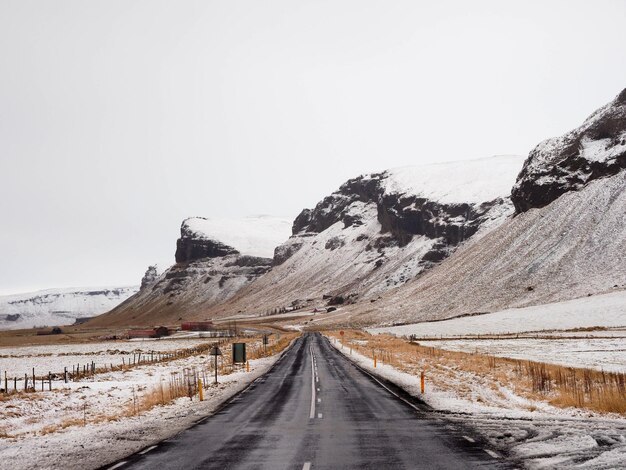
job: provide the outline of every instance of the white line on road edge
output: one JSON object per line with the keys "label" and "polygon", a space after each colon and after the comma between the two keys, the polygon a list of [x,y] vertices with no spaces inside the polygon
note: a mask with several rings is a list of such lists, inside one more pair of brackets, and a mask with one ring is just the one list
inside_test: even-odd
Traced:
{"label": "white line on road edge", "polygon": [[126,461],[122,461],[111,467],[110,466],[108,470],[113,470],[118,468],[126,464],[127,463]]}
{"label": "white line on road edge", "polygon": [[[313,366],[312,368],[312,380],[311,391],[312,395],[311,399],[310,418],[310,419],[314,419],[315,417],[315,400],[316,396],[315,391],[315,372]],[[312,347],[310,351],[311,357],[312,361],[313,360],[313,356]]]}
{"label": "white line on road edge", "polygon": [[489,449],[483,449],[484,451],[492,457],[496,459],[500,457],[498,454],[493,451],[492,451]]}
{"label": "white line on road edge", "polygon": [[474,439],[468,436],[463,435],[462,437],[468,441],[469,442],[474,443],[475,441]]}
{"label": "white line on road edge", "polygon": [[138,453],[142,455],[147,453],[156,448],[157,448],[157,445],[150,446],[152,447],[147,448],[140,452]]}
{"label": "white line on road edge", "polygon": [[311,466],[311,463],[309,462],[305,462],[303,466],[302,470],[310,470]]}

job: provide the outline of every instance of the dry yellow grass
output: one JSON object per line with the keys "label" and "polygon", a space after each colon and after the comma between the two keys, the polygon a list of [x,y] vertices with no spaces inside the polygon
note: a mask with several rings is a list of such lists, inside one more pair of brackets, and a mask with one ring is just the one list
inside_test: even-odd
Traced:
{"label": "dry yellow grass", "polygon": [[[496,357],[483,354],[451,351],[414,344],[390,335],[370,335],[364,331],[345,331],[344,342],[347,347],[352,347],[360,353],[372,357],[376,356],[379,362],[386,363],[410,373],[432,370],[442,377],[455,377],[455,371],[464,371],[489,380],[493,385],[510,387],[519,395],[530,399],[546,401],[557,407],[576,407],[601,412],[608,412],[626,414],[626,373],[612,373],[583,368],[574,368],[538,362]],[[446,388],[446,381],[442,379],[437,385]],[[463,386],[457,384],[455,390],[463,393]],[[331,332],[331,337],[340,338],[337,332]]]}

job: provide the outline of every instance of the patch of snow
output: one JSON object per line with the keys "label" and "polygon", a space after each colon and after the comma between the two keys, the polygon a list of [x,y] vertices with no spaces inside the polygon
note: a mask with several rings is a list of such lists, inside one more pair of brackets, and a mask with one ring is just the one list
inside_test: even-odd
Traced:
{"label": "patch of snow", "polygon": [[461,203],[476,204],[510,196],[511,189],[526,157],[505,155],[472,160],[407,167],[392,169],[387,171],[388,176],[385,181],[385,192],[390,193],[418,195],[431,200],[449,204]]}
{"label": "patch of snow", "polygon": [[215,240],[237,249],[241,254],[246,255],[269,258],[273,257],[275,247],[286,241],[291,236],[292,224],[291,219],[263,215],[234,219],[219,219],[196,217],[186,219],[182,225],[197,238]]}

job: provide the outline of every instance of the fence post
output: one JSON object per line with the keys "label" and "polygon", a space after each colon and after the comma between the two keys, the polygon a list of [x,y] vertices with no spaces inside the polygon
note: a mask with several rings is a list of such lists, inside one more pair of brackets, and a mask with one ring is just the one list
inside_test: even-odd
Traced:
{"label": "fence post", "polygon": [[67,385],[68,380],[67,379],[67,367],[65,367],[64,370],[64,381]]}
{"label": "fence post", "polygon": [[49,391],[53,390],[52,389],[51,377],[51,373],[50,370],[48,374],[49,384]]}
{"label": "fence post", "polygon": [[201,378],[198,378],[198,385],[199,401],[203,401],[203,388],[202,383],[203,383]]}
{"label": "fence post", "polygon": [[421,393],[424,394],[425,388],[425,374],[423,370],[421,373],[420,379],[421,387]]}

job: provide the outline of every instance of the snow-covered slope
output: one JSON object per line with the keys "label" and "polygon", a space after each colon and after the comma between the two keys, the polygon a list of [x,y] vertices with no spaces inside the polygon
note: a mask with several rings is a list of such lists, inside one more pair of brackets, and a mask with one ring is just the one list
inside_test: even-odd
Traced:
{"label": "snow-covered slope", "polygon": [[312,210],[305,210],[295,219],[292,238],[276,249],[273,269],[238,293],[232,300],[211,310],[211,314],[224,315],[240,312],[261,313],[280,307],[351,303],[357,301],[374,301],[385,291],[403,284],[444,259],[462,243],[483,234],[500,223],[514,211],[508,196],[524,157],[500,156],[485,159],[393,169],[382,173],[365,175],[349,180],[337,191],[324,199]]}
{"label": "snow-covered slope", "polygon": [[127,287],[83,288],[52,289],[29,293],[4,296],[0,297],[0,329],[10,329],[29,328],[37,326],[52,326],[73,324],[76,319],[94,316],[105,312],[113,308],[138,291],[137,285]]}
{"label": "snow-covered slope", "polygon": [[626,191],[626,171],[615,176],[591,182],[581,190],[568,192],[550,204],[540,209],[532,209],[508,220],[476,242],[464,246],[442,264],[372,306],[362,305],[354,309],[352,321],[363,324],[390,325],[442,319],[460,315],[492,312],[507,308],[522,307],[566,300],[609,291],[626,287]]}
{"label": "snow-covered slope", "polygon": [[386,171],[387,177],[383,183],[386,193],[407,194],[421,197],[444,204],[478,204],[506,196],[510,194],[512,184],[520,169],[521,157],[513,155],[503,155],[486,158],[398,168]]}

